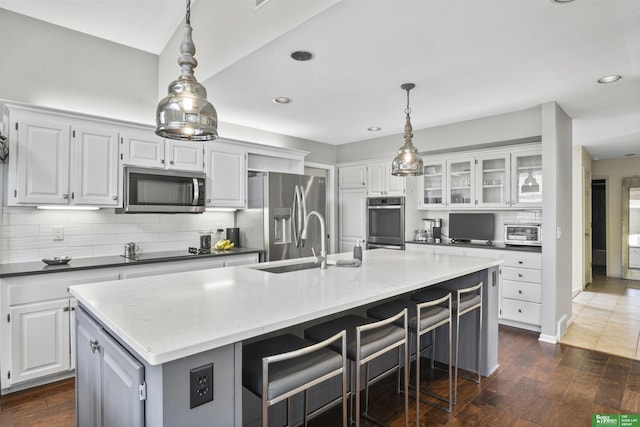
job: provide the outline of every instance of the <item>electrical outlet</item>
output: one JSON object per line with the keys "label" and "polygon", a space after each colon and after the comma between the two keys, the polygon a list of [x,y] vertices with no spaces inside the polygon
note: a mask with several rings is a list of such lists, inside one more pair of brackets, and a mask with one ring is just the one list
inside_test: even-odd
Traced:
{"label": "electrical outlet", "polygon": [[64,228],[62,227],[53,227],[53,240],[56,241],[63,241],[64,239]]}
{"label": "electrical outlet", "polygon": [[213,364],[208,364],[197,368],[190,369],[190,408],[192,409],[205,403],[213,401]]}

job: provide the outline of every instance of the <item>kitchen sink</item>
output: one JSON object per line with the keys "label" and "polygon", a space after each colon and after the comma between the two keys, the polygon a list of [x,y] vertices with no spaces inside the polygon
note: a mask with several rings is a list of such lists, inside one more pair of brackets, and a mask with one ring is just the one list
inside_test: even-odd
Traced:
{"label": "kitchen sink", "polygon": [[316,262],[306,262],[302,263],[292,264],[276,266],[264,268],[256,268],[259,270],[272,273],[283,273],[304,270],[316,268],[320,268],[320,263]]}

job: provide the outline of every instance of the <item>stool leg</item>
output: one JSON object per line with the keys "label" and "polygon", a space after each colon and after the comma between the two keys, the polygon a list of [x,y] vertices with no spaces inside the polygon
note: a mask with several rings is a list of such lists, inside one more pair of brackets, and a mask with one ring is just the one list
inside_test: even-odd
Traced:
{"label": "stool leg", "polygon": [[[453,405],[457,404],[457,399],[458,377],[458,372],[459,350],[459,342],[460,320],[461,318],[458,312],[456,314],[456,346],[455,344],[456,350],[454,376],[454,394]],[[458,308],[460,299],[458,297]]]}
{"label": "stool leg", "polygon": [[303,414],[303,423],[304,427],[307,427],[307,421],[308,405],[308,390],[305,389],[304,391],[304,395]]}

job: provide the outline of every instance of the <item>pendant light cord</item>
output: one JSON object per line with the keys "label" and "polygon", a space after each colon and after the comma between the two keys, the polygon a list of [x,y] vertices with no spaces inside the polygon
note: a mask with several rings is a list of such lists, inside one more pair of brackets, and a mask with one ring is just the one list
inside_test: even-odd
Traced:
{"label": "pendant light cord", "polygon": [[408,116],[411,112],[409,98],[409,93],[411,89],[409,88],[406,89],[407,95],[407,106],[405,110],[405,112]]}
{"label": "pendant light cord", "polygon": [[190,25],[190,0],[187,0],[186,3],[186,24],[189,25]]}

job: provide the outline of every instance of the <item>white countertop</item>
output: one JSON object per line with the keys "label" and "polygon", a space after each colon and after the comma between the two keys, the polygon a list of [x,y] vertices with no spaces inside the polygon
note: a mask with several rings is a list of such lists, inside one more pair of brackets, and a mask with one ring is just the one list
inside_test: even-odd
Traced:
{"label": "white countertop", "polygon": [[[292,260],[247,266],[232,267],[71,286],[70,291],[87,310],[151,365],[161,364],[277,330],[408,292],[453,278],[497,265],[502,261],[479,258],[379,249],[363,251],[363,262],[360,268],[330,266],[325,270],[315,269],[276,274],[254,269],[272,265],[296,263],[304,260]],[[330,255],[330,259],[351,259],[352,253]]]}

